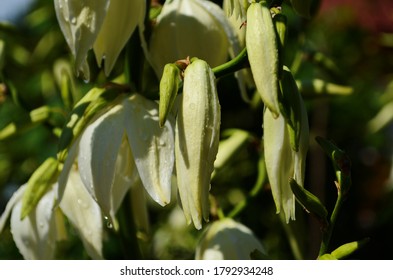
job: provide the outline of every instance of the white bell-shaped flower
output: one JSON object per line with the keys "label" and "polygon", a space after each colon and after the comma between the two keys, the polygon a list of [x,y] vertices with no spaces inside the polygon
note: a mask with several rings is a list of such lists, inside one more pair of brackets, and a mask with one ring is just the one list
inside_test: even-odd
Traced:
{"label": "white bell-shaped flower", "polygon": [[137,94],[120,100],[105,112],[100,115],[87,126],[80,137],[73,145],[70,150],[62,172],[59,178],[59,195],[61,199],[68,177],[68,173],[73,163],[77,159],[80,175],[83,182],[88,191],[101,207],[104,215],[113,220],[115,213],[126,193],[135,182],[140,178],[148,194],[158,203],[163,206],[170,203],[171,179],[174,162],[174,133],[170,122],[166,122],[163,128],[159,127],[158,104]]}
{"label": "white bell-shaped flower", "polygon": [[165,65],[187,57],[197,57],[206,61],[213,67],[221,64],[227,61],[229,55],[239,52],[239,48],[236,36],[222,9],[216,4],[212,2],[204,0],[175,0],[171,1],[166,1],[154,27],[150,40],[149,47],[150,59],[158,77],[161,77],[162,72]]}
{"label": "white bell-shaped flower", "polygon": [[263,119],[264,137],[264,152],[267,172],[272,191],[273,197],[276,207],[276,212],[279,213],[283,210],[288,223],[290,219],[295,220],[295,198],[290,187],[289,179],[294,178],[302,187],[304,184],[305,164],[309,141],[309,128],[306,109],[303,102],[301,102],[301,129],[298,153],[291,148],[289,132],[286,121],[282,114],[275,118],[273,114],[269,109],[265,108]]}
{"label": "white bell-shaped flower", "polygon": [[257,250],[261,253],[265,253],[263,246],[250,229],[244,225],[228,218],[216,221],[211,224],[204,233],[197,247],[196,252],[195,259],[200,260],[250,260],[251,258],[250,254],[256,250]]}
{"label": "white bell-shaped flower", "polygon": [[138,25],[143,31],[143,22],[146,6],[145,0],[85,0],[54,0],[55,8],[58,21],[61,29],[75,59],[75,67],[78,73],[83,73],[85,79],[89,80],[90,76],[89,67],[87,63],[87,52],[94,47],[95,54],[99,65],[105,60],[105,74],[109,75],[121,51],[132,34]]}
{"label": "white bell-shaped flower", "polygon": [[[4,212],[0,218],[0,232],[2,231],[10,215],[11,215],[10,224],[13,237],[15,243],[20,252],[25,259],[53,259],[56,248],[56,241],[61,234],[58,230],[62,228],[61,224],[64,220],[59,218],[58,210],[55,206],[57,187],[57,183],[44,195],[30,214],[21,221],[22,198],[27,186],[26,184],[18,189],[13,195],[9,201]],[[70,174],[70,179],[60,204],[60,209],[66,216],[79,235],[89,256],[94,259],[102,259],[102,235],[103,225],[101,211],[98,205],[92,198],[88,192],[84,189],[78,173],[74,169]]]}

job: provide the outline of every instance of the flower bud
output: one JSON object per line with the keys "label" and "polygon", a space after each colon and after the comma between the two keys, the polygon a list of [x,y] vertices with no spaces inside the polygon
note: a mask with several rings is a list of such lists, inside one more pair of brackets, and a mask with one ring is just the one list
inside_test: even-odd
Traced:
{"label": "flower bud", "polygon": [[175,149],[176,167],[178,186],[182,207],[188,223],[192,220],[197,230],[202,227],[202,218],[207,221],[209,213],[209,194],[211,174],[214,168],[214,163],[218,150],[220,122],[220,107],[216,88],[214,75],[208,64],[202,60],[197,60],[186,68],[185,73],[183,92],[182,99],[179,105],[176,124],[175,141]]}
{"label": "flower bud", "polygon": [[257,250],[263,253],[265,251],[262,245],[254,235],[252,231],[244,225],[234,221],[234,220],[228,218],[222,220],[216,221],[212,223],[202,237],[197,247],[195,259],[214,260],[251,260],[250,254],[254,251]]}
{"label": "flower bud", "polygon": [[247,19],[246,42],[247,49],[251,70],[255,81],[256,87],[261,96],[262,99],[265,104],[273,114],[275,118],[279,115],[279,109],[277,93],[278,93],[278,48],[275,27],[274,27],[270,11],[265,2],[261,2],[259,3],[251,3],[247,11]]}
{"label": "flower bud", "polygon": [[174,104],[181,81],[180,76],[180,69],[174,64],[170,63],[165,65],[163,74],[160,83],[160,91],[159,114],[159,124],[161,128],[164,124],[170,111]]}

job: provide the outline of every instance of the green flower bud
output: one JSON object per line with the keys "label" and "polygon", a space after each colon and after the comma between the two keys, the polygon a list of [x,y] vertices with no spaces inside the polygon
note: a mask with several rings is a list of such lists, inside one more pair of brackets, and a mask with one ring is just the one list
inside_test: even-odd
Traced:
{"label": "green flower bud", "polygon": [[176,167],[178,187],[183,210],[188,224],[192,221],[197,229],[202,228],[202,218],[207,221],[209,217],[209,194],[211,174],[214,168],[214,163],[218,150],[220,122],[220,107],[216,88],[214,75],[208,64],[202,60],[196,60],[186,67],[182,99],[180,102],[177,116],[175,138],[175,149]]}
{"label": "green flower bud", "polygon": [[33,174],[29,180],[25,191],[23,197],[22,201],[21,218],[22,219],[29,215],[30,213],[36,206],[40,200],[56,181],[60,172],[59,169],[59,163],[56,159],[52,158],[48,158]]}
{"label": "green flower bud", "polygon": [[208,229],[204,233],[197,247],[195,259],[214,260],[251,260],[251,253],[257,250],[263,253],[265,251],[262,245],[250,229],[243,225],[229,218],[217,221],[216,221],[210,225]]}
{"label": "green flower bud", "polygon": [[159,124],[161,128],[164,124],[168,115],[172,108],[175,101],[181,80],[180,75],[181,75],[180,70],[175,64],[167,64],[164,68],[163,74],[160,83],[160,92],[159,115]]}
{"label": "green flower bud", "polygon": [[264,1],[259,3],[251,3],[251,4],[247,11],[247,20],[246,43],[250,66],[255,81],[256,87],[261,96],[262,99],[265,104],[273,114],[275,118],[279,116],[279,109],[277,91],[278,93],[278,77],[279,65],[278,50],[276,32],[272,19],[270,11],[265,2]]}

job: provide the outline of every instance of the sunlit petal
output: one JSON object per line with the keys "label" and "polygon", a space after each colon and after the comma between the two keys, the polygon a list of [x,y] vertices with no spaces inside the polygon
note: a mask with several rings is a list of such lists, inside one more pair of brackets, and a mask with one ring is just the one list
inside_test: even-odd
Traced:
{"label": "sunlit petal", "polygon": [[163,128],[159,128],[158,104],[145,98],[136,94],[123,101],[123,105],[126,111],[124,123],[127,135],[139,174],[144,186],[151,197],[161,205],[165,205],[170,202],[171,178],[174,162],[174,139],[172,126],[170,121],[166,122]]}
{"label": "sunlit petal", "polygon": [[57,18],[61,29],[75,59],[75,67],[78,71],[83,72],[86,79],[89,79],[89,69],[86,60],[88,51],[93,47],[93,44],[104,21],[110,1],[108,0],[86,0],[82,1],[78,0],[56,0],[54,1]]}
{"label": "sunlit petal", "polygon": [[111,187],[114,179],[115,167],[117,156],[121,143],[124,129],[121,124],[122,119],[123,109],[121,105],[117,105],[99,117],[87,127],[82,136],[80,142],[80,150],[78,156],[78,163],[82,181],[91,195],[95,198],[102,209],[105,215],[109,217],[111,206]]}
{"label": "sunlit petal", "polygon": [[56,241],[56,230],[55,217],[53,209],[55,197],[55,191],[48,191],[41,199],[34,210],[23,220],[20,219],[22,204],[20,200],[14,207],[11,216],[11,230],[13,237],[15,243],[20,252],[25,259],[51,259],[54,257]]}
{"label": "sunlit petal", "polygon": [[67,187],[64,193],[64,196],[60,204],[61,209],[78,233],[84,245],[84,247],[91,258],[96,259],[102,259],[103,225],[101,210],[98,204],[93,199],[84,186],[76,169],[74,167],[69,176]]}
{"label": "sunlit petal", "polygon": [[111,0],[105,19],[94,45],[94,51],[96,55],[98,65],[101,66],[102,60],[105,60],[105,74],[109,75],[121,51],[139,23],[143,22],[146,6],[146,0]]}

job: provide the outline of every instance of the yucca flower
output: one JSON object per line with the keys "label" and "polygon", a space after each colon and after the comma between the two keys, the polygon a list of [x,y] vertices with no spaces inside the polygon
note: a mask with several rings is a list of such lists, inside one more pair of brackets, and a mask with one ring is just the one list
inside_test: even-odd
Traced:
{"label": "yucca flower", "polygon": [[196,250],[195,259],[200,260],[251,260],[251,254],[256,250],[264,254],[265,252],[264,248],[260,242],[249,228],[242,224],[228,218],[212,222],[202,236]]}
{"label": "yucca flower", "polygon": [[149,100],[138,94],[133,94],[132,96],[122,98],[98,116],[90,123],[71,147],[59,178],[59,198],[61,199],[68,177],[69,171],[74,162],[77,162],[82,182],[93,198],[97,201],[106,217],[113,221],[116,211],[128,190],[140,179],[148,194],[159,204],[163,206],[170,202],[171,180],[174,162],[174,134],[170,120],[161,129],[158,120],[158,105],[153,101]]}
{"label": "yucca flower", "polygon": [[102,247],[103,227],[102,216],[100,208],[83,186],[83,185],[74,166],[69,175],[69,181],[58,209],[55,204],[58,185],[56,184],[44,195],[35,208],[28,216],[21,220],[22,198],[27,185],[22,185],[13,195],[9,201],[4,212],[0,218],[0,233],[4,228],[9,216],[11,216],[10,221],[11,230],[14,241],[22,256],[26,259],[53,259],[55,254],[57,240],[61,239],[66,235],[63,231],[64,227],[63,213],[70,223],[75,229],[82,241],[85,249],[91,258],[96,259],[102,259]]}
{"label": "yucca flower", "polygon": [[276,212],[280,213],[283,209],[287,223],[290,219],[295,220],[295,198],[290,187],[289,179],[294,178],[302,187],[304,184],[304,178],[306,157],[308,149],[309,133],[309,128],[306,110],[302,100],[301,105],[301,127],[299,144],[299,148],[297,152],[292,149],[290,142],[290,138],[287,123],[282,114],[275,118],[272,112],[266,108],[263,116],[264,144],[264,150],[267,172],[272,191],[273,196],[276,207]]}
{"label": "yucca flower", "polygon": [[184,81],[183,92],[179,106],[176,122],[175,141],[176,172],[178,186],[182,207],[188,223],[192,221],[197,229],[201,229],[202,225],[202,219],[208,222],[209,216],[209,195],[211,174],[214,168],[214,163],[218,150],[220,126],[220,106],[218,98],[214,75],[210,67],[205,61],[197,59],[186,68],[184,75]]}
{"label": "yucca flower", "polygon": [[105,74],[109,75],[121,51],[132,34],[138,25],[142,31],[146,7],[146,1],[140,0],[54,0],[55,8],[58,21],[61,29],[75,59],[75,67],[78,73],[83,73],[85,79],[89,80],[90,74],[87,58],[88,51],[93,48],[97,59],[98,65],[101,66],[103,59],[105,62]]}
{"label": "yucca flower", "polygon": [[229,56],[240,51],[236,36],[222,9],[216,4],[212,2],[204,0],[173,0],[171,1],[166,1],[158,18],[150,39],[148,52],[152,63],[158,77],[161,77],[162,72],[165,65],[187,57],[198,57],[206,61],[210,66],[214,67],[226,62]]}

